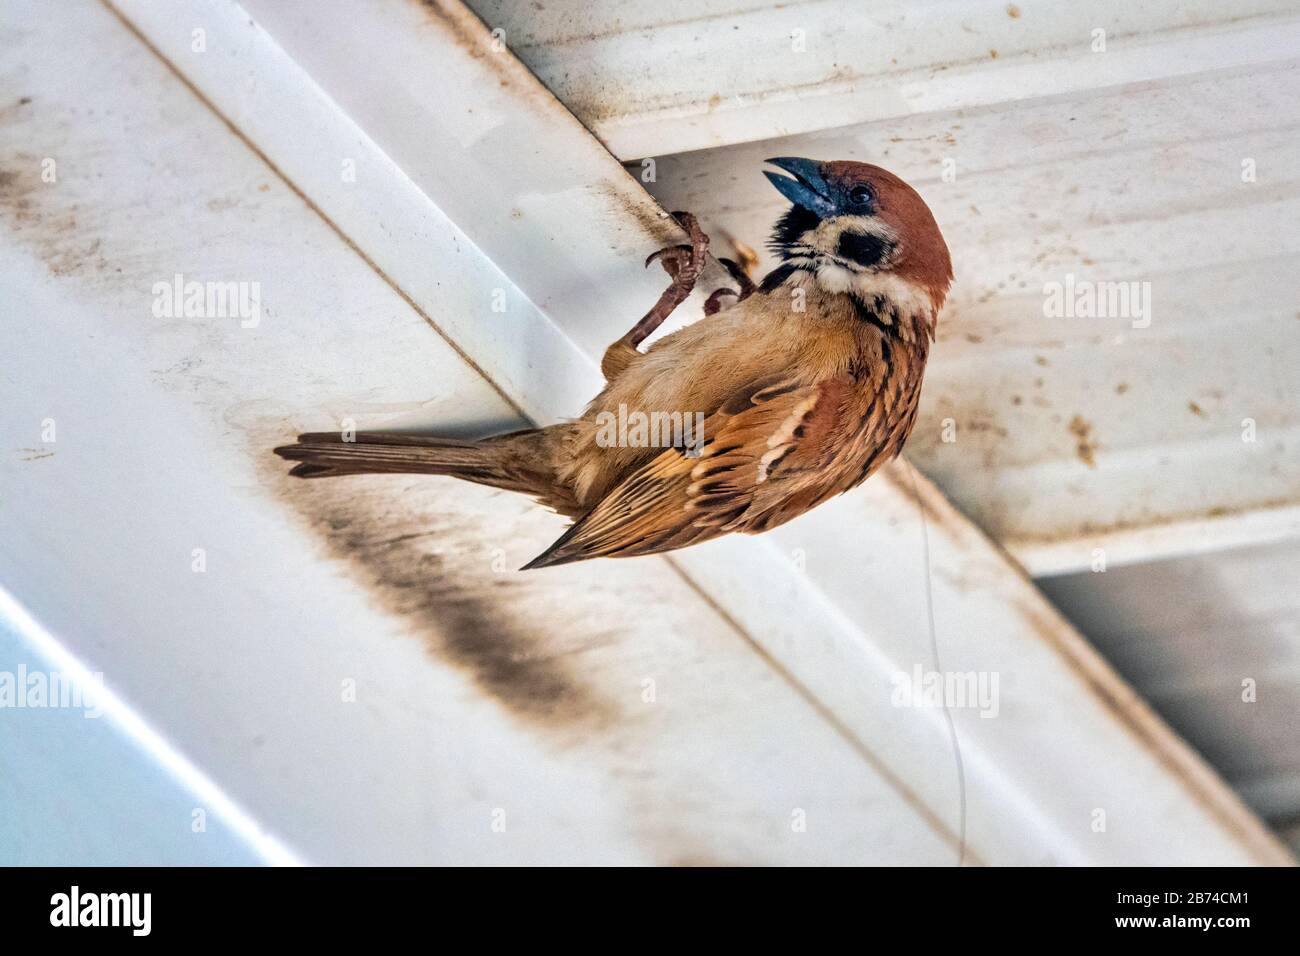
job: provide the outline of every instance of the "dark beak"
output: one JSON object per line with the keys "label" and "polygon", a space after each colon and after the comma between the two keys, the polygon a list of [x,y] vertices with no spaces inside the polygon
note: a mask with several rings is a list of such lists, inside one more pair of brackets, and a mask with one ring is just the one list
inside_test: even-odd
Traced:
{"label": "dark beak", "polygon": [[809,210],[821,218],[826,218],[837,213],[836,204],[830,199],[831,191],[821,173],[821,164],[813,160],[789,157],[780,157],[765,161],[791,174],[791,178],[768,171],[763,172],[778,191],[792,202]]}

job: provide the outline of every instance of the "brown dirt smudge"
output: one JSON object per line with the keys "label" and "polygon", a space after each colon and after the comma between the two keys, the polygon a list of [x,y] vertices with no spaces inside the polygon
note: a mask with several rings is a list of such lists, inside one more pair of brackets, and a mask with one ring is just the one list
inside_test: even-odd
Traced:
{"label": "brown dirt smudge", "polygon": [[[416,478],[370,476],[306,481],[283,476],[280,459],[270,458],[267,480],[281,486],[280,497],[312,527],[332,557],[346,562],[376,604],[403,621],[435,657],[461,669],[514,716],[527,724],[556,729],[578,727],[589,730],[613,724],[618,709],[582,675],[582,652],[590,647],[590,629],[564,628],[562,610],[544,620],[538,619],[539,609],[553,610],[555,581],[518,573],[512,564],[492,555],[491,543],[502,539],[504,528],[440,503],[440,483]],[[583,643],[574,644],[566,635],[584,631]]]}
{"label": "brown dirt smudge", "polygon": [[1080,416],[1076,414],[1071,420],[1068,426],[1068,430],[1076,439],[1076,453],[1078,458],[1090,468],[1096,468],[1095,455],[1097,445],[1093,434],[1092,425]]}

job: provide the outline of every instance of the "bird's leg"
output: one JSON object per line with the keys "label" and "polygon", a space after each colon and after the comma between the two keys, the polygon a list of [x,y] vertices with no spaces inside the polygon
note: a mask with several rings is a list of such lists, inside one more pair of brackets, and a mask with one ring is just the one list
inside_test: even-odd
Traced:
{"label": "bird's leg", "polygon": [[661,295],[656,303],[632,328],[629,332],[608,348],[602,361],[602,371],[608,381],[618,376],[639,353],[638,348],[691,293],[705,264],[709,240],[692,214],[679,212],[673,215],[690,236],[691,244],[668,247],[651,254],[646,261],[646,267],[657,259],[672,279],[672,283]]}

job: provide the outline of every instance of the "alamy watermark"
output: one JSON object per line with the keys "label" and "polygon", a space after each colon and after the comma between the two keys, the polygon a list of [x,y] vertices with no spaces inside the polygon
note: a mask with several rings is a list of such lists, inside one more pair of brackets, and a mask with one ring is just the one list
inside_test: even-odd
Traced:
{"label": "alamy watermark", "polygon": [[596,442],[599,447],[620,447],[683,448],[687,457],[697,457],[703,448],[705,415],[701,412],[646,412],[638,410],[629,411],[625,403],[620,403],[617,412],[603,411],[596,415],[597,427]]}
{"label": "alamy watermark", "polygon": [[1097,281],[1077,278],[1071,273],[1066,273],[1064,282],[1054,281],[1045,282],[1043,290],[1044,297],[1043,314],[1049,318],[1119,318],[1131,320],[1132,329],[1145,329],[1151,325],[1151,283],[1146,281]]}
{"label": "alamy watermark", "polygon": [[17,672],[0,671],[0,709],[79,709],[84,711],[83,717],[91,719],[98,718],[102,713],[99,701],[103,680],[102,673],[95,672],[90,683],[73,675],[59,671],[28,670],[26,665],[19,664]]}
{"label": "alamy watermark", "polygon": [[983,718],[995,718],[999,712],[999,673],[995,671],[941,672],[923,669],[922,664],[916,663],[911,672],[898,671],[891,676],[894,687],[891,696],[891,704],[896,707],[964,709],[977,709]]}
{"label": "alamy watermark", "polygon": [[152,313],[155,318],[238,318],[242,328],[256,328],[261,321],[261,306],[260,283],[256,281],[210,281],[186,280],[183,274],[177,272],[170,282],[162,281],[154,283],[151,290],[153,296]]}
{"label": "alamy watermark", "polygon": [[52,927],[116,927],[129,928],[134,936],[148,936],[151,931],[151,892],[82,892],[78,885],[72,885],[67,893],[55,893],[50,899],[51,910],[49,920]]}

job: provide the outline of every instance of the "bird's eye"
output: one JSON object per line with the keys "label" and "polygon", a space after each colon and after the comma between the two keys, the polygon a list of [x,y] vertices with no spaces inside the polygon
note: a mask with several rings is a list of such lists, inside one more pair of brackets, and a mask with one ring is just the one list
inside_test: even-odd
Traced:
{"label": "bird's eye", "polygon": [[849,198],[852,203],[856,205],[866,205],[872,200],[872,193],[869,187],[863,185],[859,185],[852,188],[849,193]]}

